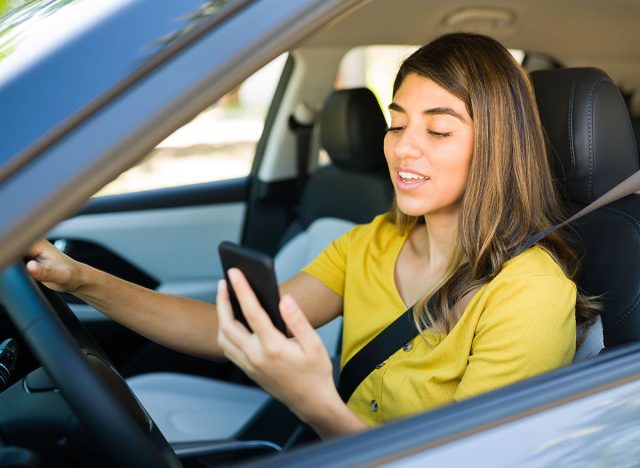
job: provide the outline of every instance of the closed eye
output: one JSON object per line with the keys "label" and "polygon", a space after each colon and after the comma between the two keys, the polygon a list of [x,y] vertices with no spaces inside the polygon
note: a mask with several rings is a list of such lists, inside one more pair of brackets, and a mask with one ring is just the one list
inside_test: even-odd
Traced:
{"label": "closed eye", "polygon": [[385,131],[385,133],[396,133],[401,131],[404,130],[405,127],[399,126],[395,126],[397,127],[387,127]]}
{"label": "closed eye", "polygon": [[427,133],[432,136],[438,138],[443,138],[447,137],[451,135],[451,132],[438,132],[430,130],[427,130]]}

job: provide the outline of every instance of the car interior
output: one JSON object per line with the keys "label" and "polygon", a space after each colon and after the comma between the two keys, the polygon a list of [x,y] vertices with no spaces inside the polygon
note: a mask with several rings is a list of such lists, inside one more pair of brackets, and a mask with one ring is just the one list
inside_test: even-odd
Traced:
{"label": "car interior", "polygon": [[[488,34],[521,53],[521,64],[530,72],[543,125],[548,138],[554,173],[567,203],[567,212],[576,212],[640,169],[637,146],[640,136],[640,74],[633,42],[640,6],[622,0],[606,3],[543,0],[493,1],[491,7],[460,0],[446,2],[406,0],[397,3],[379,0],[370,2],[312,34],[289,53],[268,111],[249,174],[240,178],[93,198],[80,212],[54,227],[47,236],[59,249],[80,260],[147,287],[212,302],[217,279],[223,277],[216,250],[220,240],[232,240],[274,255],[277,277],[281,282],[295,274],[335,239],[356,224],[365,223],[389,208],[393,194],[381,145],[387,123],[383,109],[388,105],[363,82],[340,85],[341,61],[352,50],[372,45],[416,46],[446,31],[470,30]],[[290,449],[304,442],[304,427],[290,412],[229,363],[214,363],[163,348],[111,321],[75,297],[64,294],[65,301],[108,356],[186,466],[206,466],[221,460],[231,462]],[[602,299],[603,311],[581,348],[580,359],[587,359],[640,340],[640,273],[637,262],[627,260],[640,255],[640,195],[633,194],[596,211],[573,224],[581,239],[582,272],[579,288]],[[340,354],[340,318],[318,330],[334,359]],[[8,385],[14,384],[39,365],[25,346]],[[313,111],[310,125],[295,124],[296,108],[302,104]],[[0,318],[1,331],[14,329],[6,317]]]}
{"label": "car interior", "polygon": [[[296,217],[284,234],[285,243],[274,257],[277,277],[282,282],[297,272],[320,253],[323,248],[357,223],[365,222],[386,211],[391,201],[391,188],[382,151],[382,139],[386,123],[378,102],[372,92],[363,88],[331,92],[326,100],[320,116],[320,139],[330,158],[332,163],[319,169],[309,176],[301,195]],[[268,395],[261,390],[222,381],[176,373],[149,373],[129,378],[128,382],[134,392],[145,406],[170,442],[185,442],[208,441],[234,437],[268,401]],[[341,319],[337,319],[318,330],[332,354],[337,354]]]}

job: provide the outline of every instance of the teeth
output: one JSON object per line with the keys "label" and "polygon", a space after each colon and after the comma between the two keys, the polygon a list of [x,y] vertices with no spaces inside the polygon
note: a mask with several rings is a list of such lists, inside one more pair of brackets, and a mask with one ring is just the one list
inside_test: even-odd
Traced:
{"label": "teeth", "polygon": [[427,178],[416,174],[402,171],[399,171],[399,175],[402,179],[411,180],[424,180]]}

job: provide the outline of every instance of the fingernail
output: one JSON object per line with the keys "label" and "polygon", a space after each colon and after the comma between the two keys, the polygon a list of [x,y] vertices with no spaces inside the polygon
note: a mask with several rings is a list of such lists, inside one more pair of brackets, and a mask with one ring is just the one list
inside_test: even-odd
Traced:
{"label": "fingernail", "polygon": [[220,279],[218,282],[218,290],[222,290],[226,287],[226,283],[224,279]]}
{"label": "fingernail", "polygon": [[239,278],[239,273],[237,269],[236,268],[232,268],[228,270],[228,272],[229,278],[233,281],[237,281]]}

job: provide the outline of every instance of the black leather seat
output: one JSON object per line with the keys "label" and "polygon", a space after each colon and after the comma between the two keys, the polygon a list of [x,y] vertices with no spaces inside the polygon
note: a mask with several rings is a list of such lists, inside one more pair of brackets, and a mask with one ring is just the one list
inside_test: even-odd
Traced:
{"label": "black leather seat", "polygon": [[640,147],[640,117],[634,116],[635,117],[631,117],[631,121],[633,130],[635,135],[636,145],[636,147]]}
{"label": "black leather seat", "polygon": [[[628,112],[623,99],[614,83],[603,71],[592,68],[578,68],[538,71],[531,74],[543,124],[550,141],[550,156],[555,174],[570,205],[570,211],[574,211],[590,203],[639,169],[635,138]],[[598,210],[576,222],[576,226],[583,239],[583,273],[579,281],[579,287],[589,294],[601,296],[604,310],[601,314],[605,346],[609,347],[627,342],[640,340],[640,195],[633,194]]]}
{"label": "black leather seat", "polygon": [[296,219],[288,229],[280,244],[285,243],[297,234],[308,228],[311,223],[317,219],[331,217],[364,224],[390,208],[393,192],[383,151],[384,132],[387,124],[378,102],[373,93],[366,87],[333,91],[325,100],[320,119],[320,144],[328,153],[331,163],[316,170],[309,178],[303,191]]}

